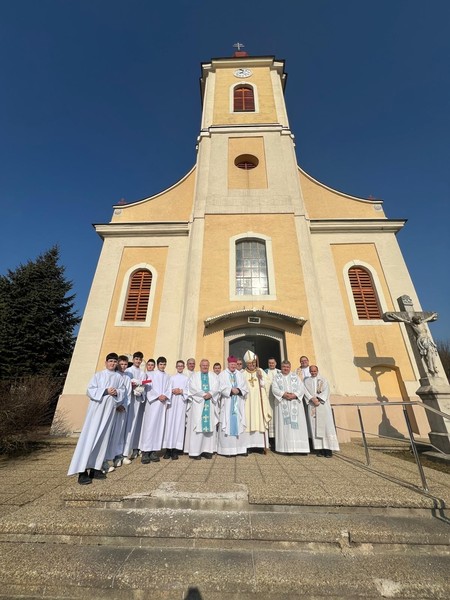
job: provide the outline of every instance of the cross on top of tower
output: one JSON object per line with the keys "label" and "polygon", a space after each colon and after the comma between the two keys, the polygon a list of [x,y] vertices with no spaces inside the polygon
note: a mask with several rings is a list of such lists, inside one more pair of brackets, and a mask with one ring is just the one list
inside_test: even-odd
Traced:
{"label": "cross on top of tower", "polygon": [[234,54],[234,57],[241,57],[248,56],[247,52],[241,50],[241,48],[243,48],[246,46],[238,41],[237,43],[233,44],[233,47],[237,49]]}

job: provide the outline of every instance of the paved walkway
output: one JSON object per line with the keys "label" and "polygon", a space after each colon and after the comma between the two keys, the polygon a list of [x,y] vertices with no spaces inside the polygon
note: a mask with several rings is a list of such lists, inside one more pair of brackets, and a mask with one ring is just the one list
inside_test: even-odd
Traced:
{"label": "paved walkway", "polygon": [[66,472],[77,440],[72,438],[52,439],[48,446],[25,457],[0,460],[0,497],[1,513],[4,517],[18,510],[22,512],[28,507],[54,508],[70,503],[81,506],[103,501],[112,505],[125,497],[135,495],[157,495],[161,489],[172,489],[173,493],[226,494],[242,491],[251,504],[284,504],[308,506],[395,508],[442,508],[450,506],[450,478],[447,474],[425,468],[429,489],[428,495],[421,490],[421,482],[416,464],[383,454],[378,450],[371,451],[372,469],[366,468],[363,448],[357,444],[343,444],[341,452],[330,459],[320,458],[315,456],[283,455],[270,452],[266,455],[252,454],[247,457],[230,458],[215,456],[210,460],[195,461],[183,455],[178,461],[164,460],[148,465],[142,465],[139,459],[128,466],[124,466],[111,473],[105,481],[94,481],[92,485],[79,486],[75,477],[67,478]]}
{"label": "paved walkway", "polygon": [[450,476],[425,468],[430,492],[422,492],[416,465],[373,450],[372,469],[366,468],[364,450],[359,444],[344,444],[340,453],[331,459],[309,456],[269,454],[195,461],[183,455],[178,461],[165,460],[145,466],[138,460],[87,486],[79,486],[76,478],[66,476],[76,439],[51,439],[48,446],[25,457],[12,460],[0,459],[0,597],[19,598],[136,600],[222,600],[294,600],[334,598],[426,598],[445,599],[449,598],[449,520],[444,512],[450,501]]}

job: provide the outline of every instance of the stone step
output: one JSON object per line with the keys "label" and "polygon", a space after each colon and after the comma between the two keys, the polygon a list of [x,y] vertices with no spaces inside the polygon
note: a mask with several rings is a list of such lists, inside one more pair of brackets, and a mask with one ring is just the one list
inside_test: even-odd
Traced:
{"label": "stone step", "polygon": [[147,509],[125,508],[118,509],[64,508],[47,509],[44,513],[39,507],[26,507],[3,517],[0,521],[0,542],[16,541],[21,542],[46,541],[57,543],[95,545],[116,545],[135,547],[159,544],[162,539],[176,541],[178,545],[192,547],[192,540],[208,541],[212,548],[212,542],[236,541],[240,546],[245,542],[271,542],[280,545],[289,543],[341,545],[345,543],[357,545],[367,544],[389,546],[414,545],[418,546],[433,545],[446,552],[450,549],[450,526],[447,519],[429,516],[393,515],[377,515],[347,512],[314,512],[266,507],[266,510],[203,510],[160,508]]}
{"label": "stone step", "polygon": [[77,488],[61,496],[62,504],[49,507],[26,505],[0,518],[0,598],[27,598],[135,600],[219,600],[265,600],[387,598],[450,598],[450,524],[443,511],[355,506],[306,506],[249,504],[246,486],[225,484],[210,490],[186,483],[165,482],[148,494],[123,495],[117,490],[114,502],[101,493]]}
{"label": "stone step", "polygon": [[131,548],[126,547],[66,545],[62,552],[60,544],[37,544],[1,543],[0,596],[11,598],[87,598],[115,600],[199,599],[203,600],[236,599],[280,600],[284,599],[333,597],[338,598],[423,598],[447,599],[450,595],[449,573],[450,557],[432,554],[411,556],[407,555],[375,554],[366,549],[360,552],[339,548],[325,554],[289,548],[282,550],[240,548],[240,543],[233,549],[198,548],[192,550],[181,548]]}

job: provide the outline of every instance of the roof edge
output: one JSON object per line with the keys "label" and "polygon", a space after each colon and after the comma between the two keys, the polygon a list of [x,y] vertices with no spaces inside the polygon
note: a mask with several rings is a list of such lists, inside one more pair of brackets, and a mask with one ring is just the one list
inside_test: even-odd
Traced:
{"label": "roof edge", "polygon": [[365,198],[357,197],[335,189],[330,187],[316,179],[308,173],[298,165],[297,166],[298,170],[306,177],[311,181],[315,183],[321,187],[329,191],[337,194],[347,199],[355,200],[361,202],[374,205],[379,204],[383,204],[384,201],[381,199],[369,199]]}
{"label": "roof edge", "polygon": [[172,190],[183,183],[189,176],[193,173],[197,166],[196,163],[184,176],[169,187],[164,189],[157,193],[151,196],[146,197],[132,202],[124,204],[114,204],[113,209],[119,208],[122,209],[130,207],[156,198]]}

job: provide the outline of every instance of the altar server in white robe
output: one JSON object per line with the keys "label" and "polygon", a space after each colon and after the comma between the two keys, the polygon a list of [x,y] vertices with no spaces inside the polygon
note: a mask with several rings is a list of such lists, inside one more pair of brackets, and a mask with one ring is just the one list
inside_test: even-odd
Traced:
{"label": "altar server in white robe", "polygon": [[130,464],[139,454],[139,442],[145,405],[146,395],[146,389],[143,381],[148,379],[146,373],[140,368],[143,360],[143,353],[138,351],[133,354],[133,362],[132,366],[126,369],[125,374],[130,380],[132,387],[132,392],[128,409],[124,448],[123,453],[124,457],[123,464]]}
{"label": "altar server in white robe", "polygon": [[147,360],[145,369],[146,371],[146,376],[150,377],[151,379],[152,374],[155,370],[156,366],[156,361],[152,358],[151,358]]}
{"label": "altar server in white robe", "polygon": [[[116,413],[114,417],[114,422],[104,462],[103,469],[106,473],[114,471],[118,467],[122,466],[127,420],[127,412],[128,414],[131,399],[132,389],[131,381],[125,372],[128,367],[128,357],[124,355],[118,356],[118,365],[117,372],[122,375],[126,390],[126,396],[124,401],[116,409]],[[112,460],[112,465],[108,462]]]}
{"label": "altar server in white robe", "polygon": [[95,374],[88,385],[87,394],[90,400],[86,417],[67,475],[79,474],[78,482],[83,485],[91,483],[92,479],[103,479],[107,477],[101,470],[105,457],[113,425],[117,406],[123,403],[126,398],[126,390],[123,378],[116,370],[119,355],[111,353],[106,356],[105,369]]}
{"label": "altar server in white robe", "polygon": [[188,386],[189,378],[183,373],[185,366],[184,360],[178,360],[176,364],[176,369],[177,373],[170,378],[171,400],[167,407],[166,414],[166,422],[162,447],[167,449],[163,457],[167,459],[178,460],[178,451],[183,451],[185,433],[186,417],[186,406],[188,398]]}
{"label": "altar server in white robe", "polygon": [[277,363],[275,357],[270,357],[268,360],[268,367],[265,371],[267,376],[266,379],[266,392],[268,396],[270,408],[272,414],[272,418],[269,422],[269,439],[272,447],[273,447],[275,434],[274,425],[274,420],[273,416],[275,411],[275,398],[273,394],[272,387],[273,379],[276,374],[282,372],[277,367]]}
{"label": "altar server in white robe", "polygon": [[142,454],[141,461],[144,465],[153,462],[160,462],[157,452],[161,450],[162,446],[166,417],[166,410],[171,400],[170,376],[165,371],[167,363],[166,358],[161,356],[157,360],[157,368],[153,373],[151,386],[146,393],[146,401],[139,444]]}
{"label": "altar server in white robe", "polygon": [[257,366],[257,357],[252,351],[248,350],[244,355],[244,359],[246,366],[243,375],[247,383],[248,393],[245,403],[246,425],[246,431],[243,435],[247,438],[247,450],[255,449],[260,452],[269,447],[268,430],[272,415],[266,391],[266,375],[264,371]]}
{"label": "altar server in white robe", "polygon": [[[187,359],[186,364],[186,369],[185,373],[189,380],[195,373],[195,370],[196,362],[195,358],[192,357]],[[186,407],[186,425],[187,427],[187,422],[188,414],[191,408],[191,402],[189,398]]]}
{"label": "altar server in white robe", "polygon": [[327,379],[319,375],[319,371],[317,365],[309,365],[310,377],[304,379],[304,385],[312,397],[309,401],[308,406],[308,414],[313,447],[317,451],[317,455],[332,458],[332,451],[339,451],[339,445],[336,433],[331,406],[329,400],[330,389]]}
{"label": "altar server in white robe", "polygon": [[233,355],[227,358],[228,368],[221,372],[219,376],[220,395],[220,411],[217,449],[217,453],[221,455],[230,456],[242,455],[247,456],[247,441],[246,437],[242,435],[246,430],[245,402],[247,397],[248,391],[247,384],[242,374],[237,369],[237,359]]}
{"label": "altar server in white robe", "polygon": [[195,372],[189,379],[188,388],[190,407],[188,413],[184,451],[193,459],[198,460],[202,458],[211,459],[216,450],[217,444],[217,435],[216,428],[218,420],[219,381],[215,373],[209,371],[210,362],[206,359],[202,359],[200,363],[200,372]]}
{"label": "altar server in white robe", "polygon": [[303,400],[304,396],[308,400],[312,397],[296,373],[291,372],[291,362],[284,360],[281,365],[281,373],[275,375],[272,385],[272,389],[275,399],[275,448],[277,452],[288,453],[309,453],[310,449],[308,437],[308,430],[306,420],[306,415]]}

